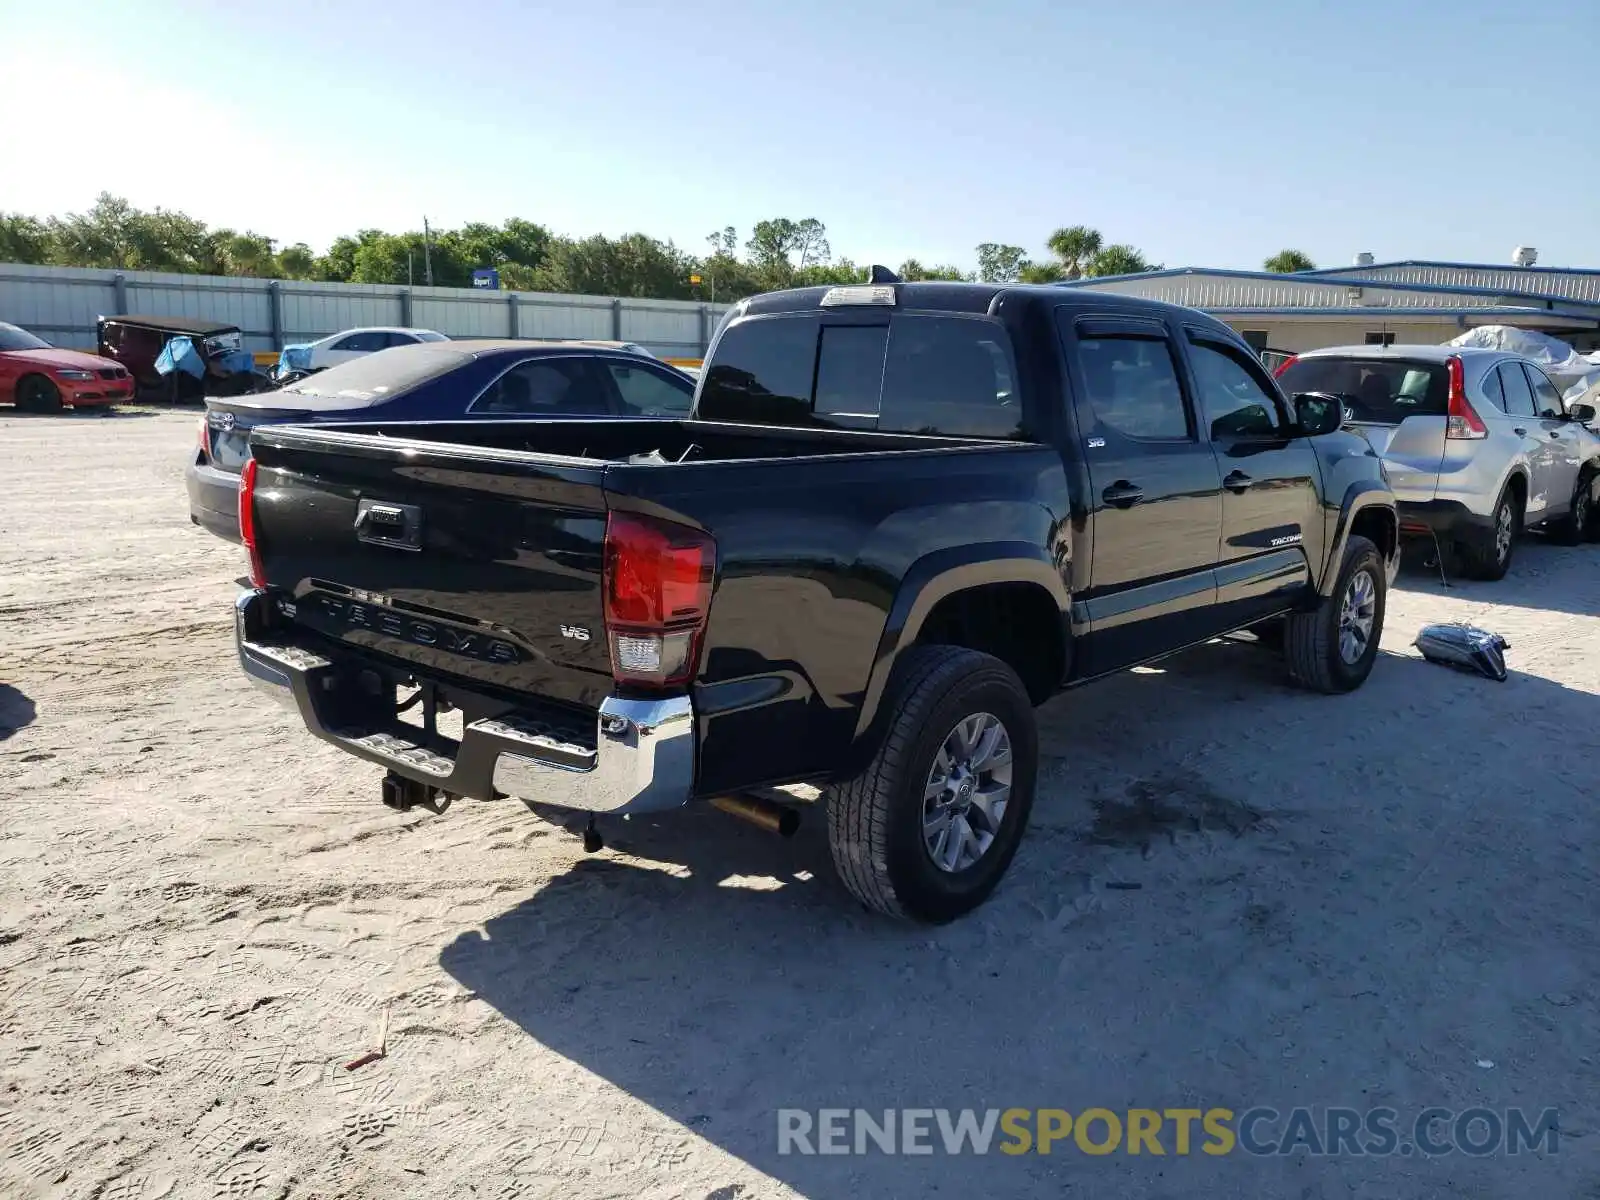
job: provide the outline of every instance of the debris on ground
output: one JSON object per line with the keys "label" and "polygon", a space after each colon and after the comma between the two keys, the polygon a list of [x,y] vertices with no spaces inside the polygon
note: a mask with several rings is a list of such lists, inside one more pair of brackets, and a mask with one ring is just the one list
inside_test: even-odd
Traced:
{"label": "debris on ground", "polygon": [[1508,677],[1503,653],[1510,644],[1500,635],[1461,623],[1447,623],[1423,626],[1414,644],[1426,660],[1460,670],[1475,672],[1500,682]]}

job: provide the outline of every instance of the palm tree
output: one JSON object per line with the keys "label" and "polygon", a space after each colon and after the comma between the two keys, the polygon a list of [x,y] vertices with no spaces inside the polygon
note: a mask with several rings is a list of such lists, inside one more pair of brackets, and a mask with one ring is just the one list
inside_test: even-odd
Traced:
{"label": "palm tree", "polygon": [[1126,244],[1112,244],[1094,254],[1086,265],[1085,274],[1094,277],[1135,274],[1160,269],[1152,264],[1133,246]]}
{"label": "palm tree", "polygon": [[1060,258],[1067,279],[1076,279],[1082,276],[1089,264],[1102,249],[1103,239],[1100,232],[1083,225],[1060,228],[1050,235],[1046,246]]}
{"label": "palm tree", "polygon": [[1291,273],[1314,270],[1316,265],[1304,252],[1294,249],[1285,249],[1265,260],[1263,266],[1266,271],[1277,273]]}

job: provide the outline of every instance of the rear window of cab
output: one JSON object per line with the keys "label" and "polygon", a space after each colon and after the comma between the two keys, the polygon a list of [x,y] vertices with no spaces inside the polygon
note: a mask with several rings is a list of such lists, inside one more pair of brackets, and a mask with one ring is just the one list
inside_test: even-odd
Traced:
{"label": "rear window of cab", "polygon": [[704,372],[696,413],[701,419],[775,425],[825,427],[1018,441],[1024,434],[1013,352],[1003,326],[986,318],[940,314],[899,313],[878,322],[838,321],[808,313],[743,319],[723,329]]}

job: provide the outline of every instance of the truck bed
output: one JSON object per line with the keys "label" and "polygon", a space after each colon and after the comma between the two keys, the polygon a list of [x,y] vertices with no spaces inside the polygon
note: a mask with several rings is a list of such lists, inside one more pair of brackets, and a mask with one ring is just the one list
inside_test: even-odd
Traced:
{"label": "truck bed", "polygon": [[[374,438],[406,442],[412,453],[450,455],[452,450],[497,451],[610,464],[629,464],[633,456],[656,454],[670,464],[867,454],[1017,445],[1009,442],[825,428],[801,429],[690,420],[652,419],[600,421],[577,419],[480,422],[463,421],[380,424],[331,422],[320,423],[313,435],[350,433],[358,440],[324,439],[320,443],[358,452]],[[257,434],[258,444],[300,446],[307,444],[294,428],[283,427]]]}
{"label": "truck bed", "polygon": [[[716,585],[696,689],[704,723],[701,745],[723,748],[716,761],[732,774],[792,777],[850,733],[900,579],[932,543],[944,544],[956,519],[962,539],[1048,545],[1061,519],[1035,502],[1041,473],[1062,470],[1055,450],[1041,445],[839,431],[780,430],[697,421],[556,421],[525,423],[266,427],[253,432],[256,537],[266,580],[292,603],[294,628],[322,655],[355,654],[402,678],[409,674],[524,707],[530,697],[591,716],[615,689],[603,609],[603,556],[608,516],[630,512],[708,532],[716,542]],[[776,754],[769,738],[740,747],[741,729],[774,704],[788,712],[791,732]],[[373,504],[401,514],[390,526],[357,525]],[[682,462],[630,463],[629,457],[652,451]],[[745,761],[761,745],[762,762]]]}

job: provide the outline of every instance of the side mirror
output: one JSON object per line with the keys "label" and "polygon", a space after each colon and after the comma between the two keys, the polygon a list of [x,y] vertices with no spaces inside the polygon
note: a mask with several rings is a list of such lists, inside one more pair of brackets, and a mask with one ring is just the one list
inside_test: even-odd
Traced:
{"label": "side mirror", "polygon": [[1587,425],[1595,420],[1597,414],[1594,406],[1582,403],[1572,405],[1567,414],[1571,420]]}
{"label": "side mirror", "polygon": [[1318,436],[1336,431],[1341,428],[1347,418],[1341,397],[1330,393],[1306,392],[1296,394],[1293,398],[1293,405],[1300,435],[1310,437]]}

